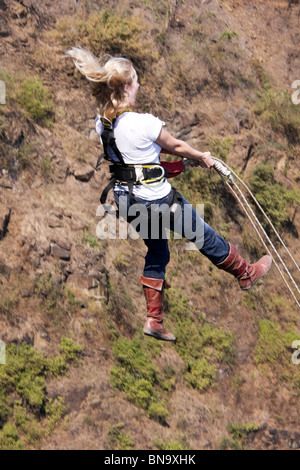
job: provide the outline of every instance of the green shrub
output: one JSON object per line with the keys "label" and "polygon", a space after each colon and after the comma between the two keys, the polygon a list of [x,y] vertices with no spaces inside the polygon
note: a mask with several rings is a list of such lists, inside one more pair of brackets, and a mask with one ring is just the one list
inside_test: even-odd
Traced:
{"label": "green shrub", "polygon": [[231,366],[234,359],[235,349],[234,337],[232,333],[224,331],[222,327],[216,328],[209,323],[205,322],[203,318],[195,316],[187,298],[177,290],[172,289],[166,290],[166,310],[168,310],[172,319],[175,323],[177,341],[176,344],[176,349],[183,360],[185,364],[184,376],[187,384],[202,392],[215,383],[217,376],[217,368],[220,363],[227,364]]}
{"label": "green shrub", "polygon": [[63,336],[61,339],[60,343],[59,350],[62,355],[67,362],[75,362],[77,361],[79,356],[83,351],[83,347],[75,342],[73,339]]}
{"label": "green shrub", "polygon": [[71,363],[77,365],[80,357],[83,350],[83,347],[70,338],[62,336],[59,347],[60,354],[56,356],[47,359],[47,370],[52,376],[56,376],[64,374],[67,372]]}
{"label": "green shrub", "polygon": [[77,311],[80,301],[76,299],[70,290],[65,287],[58,277],[54,278],[51,273],[47,272],[37,276],[34,285],[34,303],[39,303],[39,307],[45,312],[54,324],[64,325],[67,315],[70,316],[75,311]]}
{"label": "green shrub", "polygon": [[45,178],[49,177],[52,173],[53,171],[50,158],[48,157],[44,157],[42,161],[41,166],[42,173]]}
{"label": "green shrub", "polygon": [[194,360],[192,359],[187,362],[186,367],[186,371],[184,375],[186,382],[194,388],[201,392],[205,390],[215,382],[217,375],[217,369],[213,364],[209,364],[205,358],[203,358]]}
{"label": "green shrub", "polygon": [[78,15],[70,19],[70,17],[63,18],[58,21],[54,32],[52,32],[52,36],[57,39],[66,46],[73,46],[78,43],[94,51],[97,56],[104,52],[114,55],[120,55],[129,58],[138,64],[143,64],[145,66],[154,60],[158,60],[158,56],[153,49],[153,43],[145,39],[145,32],[149,27],[140,18],[123,16],[116,14],[112,9],[102,9],[102,11],[90,14],[86,20]]}
{"label": "green shrub", "polygon": [[259,322],[258,340],[254,352],[254,359],[257,364],[270,363],[270,364],[290,361],[291,356],[290,349],[293,342],[297,337],[296,333],[292,331],[284,331],[281,327],[279,323],[266,319],[264,319]]}
{"label": "green shrub", "polygon": [[241,443],[237,440],[231,439],[227,437],[224,437],[221,441],[218,447],[219,450],[242,450],[242,448]]}
{"label": "green shrub", "polygon": [[6,390],[6,393],[11,393],[16,392],[27,404],[40,411],[43,412],[44,408],[44,399],[46,387],[45,379],[46,365],[46,359],[39,353],[34,350],[31,346],[22,343],[21,345],[12,344],[7,348],[6,357],[6,362],[5,366],[0,368],[0,387]]}
{"label": "green shrub", "polygon": [[149,409],[152,400],[154,395],[154,387],[150,380],[146,378],[141,377],[134,380],[130,380],[129,381],[127,377],[127,383],[125,387],[125,390],[127,398],[138,406],[147,409]]}
{"label": "green shrub", "polygon": [[53,124],[54,108],[54,104],[50,94],[48,90],[44,86],[42,80],[37,76],[27,79],[22,82],[17,96],[17,100],[19,104],[25,108],[28,113],[30,117],[43,126],[47,127],[51,127]]}
{"label": "green shrub", "polygon": [[200,332],[201,338],[201,345],[206,351],[206,353],[209,357],[214,358],[218,361],[224,364],[224,363],[231,364],[235,352],[234,335],[230,332],[225,332],[222,327],[216,328],[210,324],[206,322],[203,326]]}
{"label": "green shrub", "polygon": [[120,338],[114,343],[113,348],[114,355],[117,363],[111,370],[112,378],[112,385],[125,392],[128,399],[144,409],[148,409],[151,403],[155,398],[156,395],[154,386],[158,379],[158,370],[149,359],[146,352],[142,346],[141,341],[136,338],[130,341],[125,338]]}
{"label": "green shrub", "polygon": [[[168,412],[162,401],[162,395],[167,391],[165,385],[165,377],[161,375],[159,369],[153,364],[153,349],[148,341],[143,341],[137,336],[130,340],[123,338],[117,339],[113,345],[113,351],[116,363],[111,370],[111,381],[112,385],[124,392],[128,400],[147,411],[149,417],[163,424],[168,416]],[[166,375],[170,375],[167,370]]]}
{"label": "green shrub", "polygon": [[234,139],[229,137],[222,139],[221,139],[217,137],[212,137],[208,140],[210,140],[209,144],[211,153],[216,157],[221,159],[226,162],[228,157],[229,156],[232,149],[234,143]]}
{"label": "green shrub", "polygon": [[269,123],[274,131],[279,132],[286,137],[289,143],[294,144],[299,143],[300,139],[300,109],[292,103],[290,93],[276,90],[270,86],[269,82],[265,78],[263,91],[259,92],[255,108],[255,112],[265,121]]}
{"label": "green shrub", "polygon": [[49,358],[48,359],[48,365],[49,373],[53,376],[58,376],[66,373],[68,369],[68,365],[63,355],[60,355]]}
{"label": "green shrub", "polygon": [[300,193],[298,189],[288,189],[281,184],[275,181],[274,172],[270,165],[263,164],[256,167],[250,179],[250,187],[257,200],[269,217],[274,226],[278,229],[285,223],[289,221],[289,208],[295,204],[300,205]]}
{"label": "green shrub", "polygon": [[238,34],[234,31],[226,30],[224,30],[220,35],[218,39],[219,42],[225,41],[230,41],[234,38],[238,38]]}
{"label": "green shrub", "polygon": [[41,423],[36,420],[33,414],[31,414],[23,407],[21,405],[15,404],[14,409],[14,419],[15,423],[18,433],[21,433],[23,439],[31,446],[35,447],[39,445],[40,440],[42,436],[42,430]]}
{"label": "green shrub", "polygon": [[[47,397],[47,378],[53,375],[54,365],[59,357],[60,367],[55,367],[55,373],[63,373],[67,371],[71,363],[77,360],[82,348],[71,340],[62,336],[60,346],[61,355],[50,358],[44,356],[30,345],[23,343],[9,345],[6,349],[6,364],[0,367],[0,429],[0,449],[22,448],[25,443],[37,447],[42,435],[49,435],[58,423],[65,411],[63,400],[59,397],[53,401]],[[42,425],[46,419],[46,426]]]}
{"label": "green shrub", "polygon": [[4,425],[4,426],[0,432],[0,450],[22,450],[23,446],[18,434],[16,427],[8,423]]}
{"label": "green shrub", "polygon": [[250,434],[259,431],[259,426],[255,423],[247,423],[243,424],[239,423],[229,423],[227,427],[227,431],[232,435],[232,438],[226,438],[228,437],[223,438],[220,444],[219,448],[222,450],[230,449],[235,450],[242,450],[246,448],[247,444],[247,440]]}
{"label": "green shrub", "polygon": [[234,439],[242,439],[246,437],[246,435],[252,432],[256,432],[259,428],[258,424],[252,423],[247,423],[243,424],[239,423],[229,423],[227,427],[228,432],[232,435]]}
{"label": "green shrub", "polygon": [[108,435],[109,447],[114,450],[119,450],[117,449],[124,450],[129,450],[133,448],[134,446],[134,442],[127,435],[124,430],[124,423],[120,422],[111,426],[108,432]]}
{"label": "green shrub", "polygon": [[56,427],[57,426],[64,415],[66,411],[66,409],[64,401],[62,397],[57,397],[55,400],[49,399],[46,407],[47,419],[47,424],[45,432],[46,437],[47,436],[51,435]]}
{"label": "green shrub", "polygon": [[84,243],[88,244],[91,248],[95,249],[99,249],[100,247],[99,243],[99,239],[91,233],[91,229],[89,227],[85,227],[84,230],[84,236],[83,234],[84,239]]}
{"label": "green shrub", "polygon": [[60,316],[63,310],[63,305],[64,299],[62,286],[57,280],[56,282],[49,271],[48,273],[44,273],[38,276],[35,281],[34,294],[35,292],[36,297],[40,299],[43,309],[50,314],[55,317]]}
{"label": "green shrub", "polygon": [[157,440],[159,441],[155,441],[154,445],[160,450],[166,451],[179,450],[189,450],[189,448],[183,440],[183,442],[178,440],[172,441],[165,441]]}
{"label": "green shrub", "polygon": [[16,158],[17,158],[19,164],[20,170],[23,170],[27,168],[32,168],[36,167],[36,165],[34,161],[37,154],[37,151],[35,142],[23,142],[21,146],[19,147]]}
{"label": "green shrub", "polygon": [[0,428],[3,426],[8,419],[11,414],[11,401],[9,396],[5,393],[6,391],[4,387],[2,387],[0,391]]}
{"label": "green shrub", "polygon": [[226,30],[221,33],[216,41],[206,40],[206,48],[202,52],[202,58],[208,69],[210,86],[214,88],[219,87],[226,93],[233,92],[238,88],[247,84],[248,80],[241,81],[243,66],[243,55],[239,46],[237,33]]}
{"label": "green shrub", "polygon": [[131,265],[130,258],[129,256],[123,253],[122,253],[112,261],[116,269],[120,272],[126,272]]}
{"label": "green shrub", "polygon": [[35,294],[43,299],[50,299],[49,301],[51,304],[56,302],[56,299],[60,291],[59,287],[54,283],[54,280],[51,274],[52,273],[45,273],[38,276],[35,281],[35,288],[34,290]]}
{"label": "green shrub", "polygon": [[15,307],[19,304],[20,298],[19,292],[18,289],[13,289],[11,285],[7,286],[3,289],[0,284],[0,313],[9,317],[10,317],[11,313]]}
{"label": "green shrub", "polygon": [[162,424],[164,424],[166,419],[169,415],[169,413],[165,406],[159,402],[157,403],[153,403],[149,406],[148,413],[150,418],[155,420],[161,423]]}
{"label": "green shrub", "polygon": [[[13,75],[2,69],[0,72],[0,80],[4,81],[6,86],[6,105],[12,107],[17,102],[21,107],[25,109],[29,117],[30,117],[43,127],[52,127],[54,123],[54,103],[50,93],[43,83],[40,77],[36,76],[24,79],[24,74],[20,73],[17,73]],[[19,151],[18,156],[21,164],[25,166],[29,165],[28,154],[33,143],[29,143],[28,145]],[[0,115],[2,111],[2,107],[0,105]]]}

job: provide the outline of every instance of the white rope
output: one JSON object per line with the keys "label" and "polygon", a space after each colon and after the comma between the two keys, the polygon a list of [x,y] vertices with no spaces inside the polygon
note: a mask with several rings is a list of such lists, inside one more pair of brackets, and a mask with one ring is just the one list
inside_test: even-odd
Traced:
{"label": "white rope", "polygon": [[[299,271],[300,271],[299,267],[269,218],[265,213],[253,194],[248,187],[230,167],[224,162],[214,157],[216,171],[220,174],[227,185],[236,198],[246,214],[258,235],[263,244],[270,256],[272,256],[271,252],[263,239],[257,227],[258,226],[279,259],[280,262],[284,268],[297,291],[300,294],[299,288],[287,267],[280,255],[256,216],[245,196],[239,187],[235,182],[231,174],[232,172],[239,182],[242,183],[270,225],[280,242],[287,252]],[[295,295],[291,287],[284,276],[277,262],[273,259],[274,263],[298,307],[300,308],[300,304]],[[236,188],[245,203],[242,202],[239,196],[233,188]],[[230,183],[223,177],[227,177]],[[246,210],[250,210],[250,213]]]}
{"label": "white rope", "polygon": [[[230,169],[230,173],[232,172],[239,182],[244,186],[251,196],[253,200],[264,216],[270,225],[271,227],[278,239],[285,249],[293,262],[298,270],[300,271],[300,267],[295,260],[284,242],[270,219],[261,206],[249,188],[241,178],[224,162],[222,162],[226,167]],[[233,183],[235,184],[234,181],[233,179]]]}
{"label": "white rope", "polygon": [[[231,181],[235,186],[238,190],[245,202],[256,222],[262,231],[283,265],[295,286],[300,295],[300,291],[297,285],[291,275],[289,271],[279,254],[275,247],[266,233],[251,207],[243,194],[238,186],[234,181],[232,178]],[[258,205],[260,205],[259,204],[254,196],[251,192],[247,185],[233,172],[235,175],[244,185]],[[298,269],[299,269],[294,259],[290,253],[288,250],[288,252],[296,265]],[[269,222],[269,218],[266,216],[268,220]]]}
{"label": "white rope", "polygon": [[[261,236],[257,227],[254,222],[251,218],[245,207],[236,193],[228,182],[226,182],[227,185],[234,194],[236,198],[245,212],[253,226],[268,253],[273,259],[273,261],[281,276],[283,280],[291,294],[297,305],[300,309],[300,304],[297,299],[293,291],[287,281],[285,277],[278,264],[272,255],[271,251],[270,251],[265,242]],[[295,285],[298,292],[299,292],[299,290],[294,280],[291,276],[287,268],[284,263],[283,263],[281,258],[276,249],[272,246],[275,252],[283,264],[286,270],[291,278],[292,281]],[[247,206],[249,201],[245,201]],[[249,205],[250,211],[252,211],[251,207]],[[242,194],[242,195],[244,199],[244,195]]]}

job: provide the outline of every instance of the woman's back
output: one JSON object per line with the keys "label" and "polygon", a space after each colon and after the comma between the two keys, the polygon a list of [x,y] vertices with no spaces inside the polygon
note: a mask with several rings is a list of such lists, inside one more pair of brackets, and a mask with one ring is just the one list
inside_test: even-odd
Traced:
{"label": "woman's back", "polygon": [[[150,114],[143,114],[127,111],[118,116],[115,122],[114,129],[114,133],[116,140],[116,144],[123,157],[125,164],[142,164],[159,163],[159,155],[162,148],[155,142],[161,131],[162,127],[165,123],[157,118]],[[151,189],[151,184],[146,187],[142,185],[136,186],[132,192],[135,196],[148,200],[152,200],[164,197],[171,191],[171,184],[165,179],[158,187],[157,182]]]}

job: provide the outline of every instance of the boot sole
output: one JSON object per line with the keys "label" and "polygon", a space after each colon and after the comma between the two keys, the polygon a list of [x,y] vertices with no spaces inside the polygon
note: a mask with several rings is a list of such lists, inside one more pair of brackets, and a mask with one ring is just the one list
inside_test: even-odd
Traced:
{"label": "boot sole", "polygon": [[176,338],[170,338],[163,336],[158,333],[153,331],[146,328],[144,328],[143,331],[144,334],[148,336],[151,336],[159,340],[173,342],[175,343],[176,342]]}
{"label": "boot sole", "polygon": [[269,271],[272,265],[272,258],[271,261],[270,265],[266,271],[251,284],[247,287],[241,287],[241,289],[245,291],[249,290]]}

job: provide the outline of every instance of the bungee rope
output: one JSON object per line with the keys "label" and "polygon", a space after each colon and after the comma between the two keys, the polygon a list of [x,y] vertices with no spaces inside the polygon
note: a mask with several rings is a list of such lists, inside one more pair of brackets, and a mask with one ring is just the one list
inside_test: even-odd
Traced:
{"label": "bungee rope", "polygon": [[273,259],[273,261],[281,276],[289,291],[297,305],[300,309],[300,303],[282,271],[278,263],[273,257],[271,252],[259,230],[260,229],[276,255],[299,295],[300,295],[300,290],[294,279],[282,258],[273,244],[262,225],[258,219],[245,196],[235,181],[234,177],[242,184],[271,227],[277,238],[286,251],[298,270],[300,272],[300,268],[297,264],[291,253],[277,231],[269,218],[251,191],[242,179],[223,161],[213,156],[214,162],[215,160],[214,168],[222,178],[241,206],[254,228],[258,236],[268,253]]}

